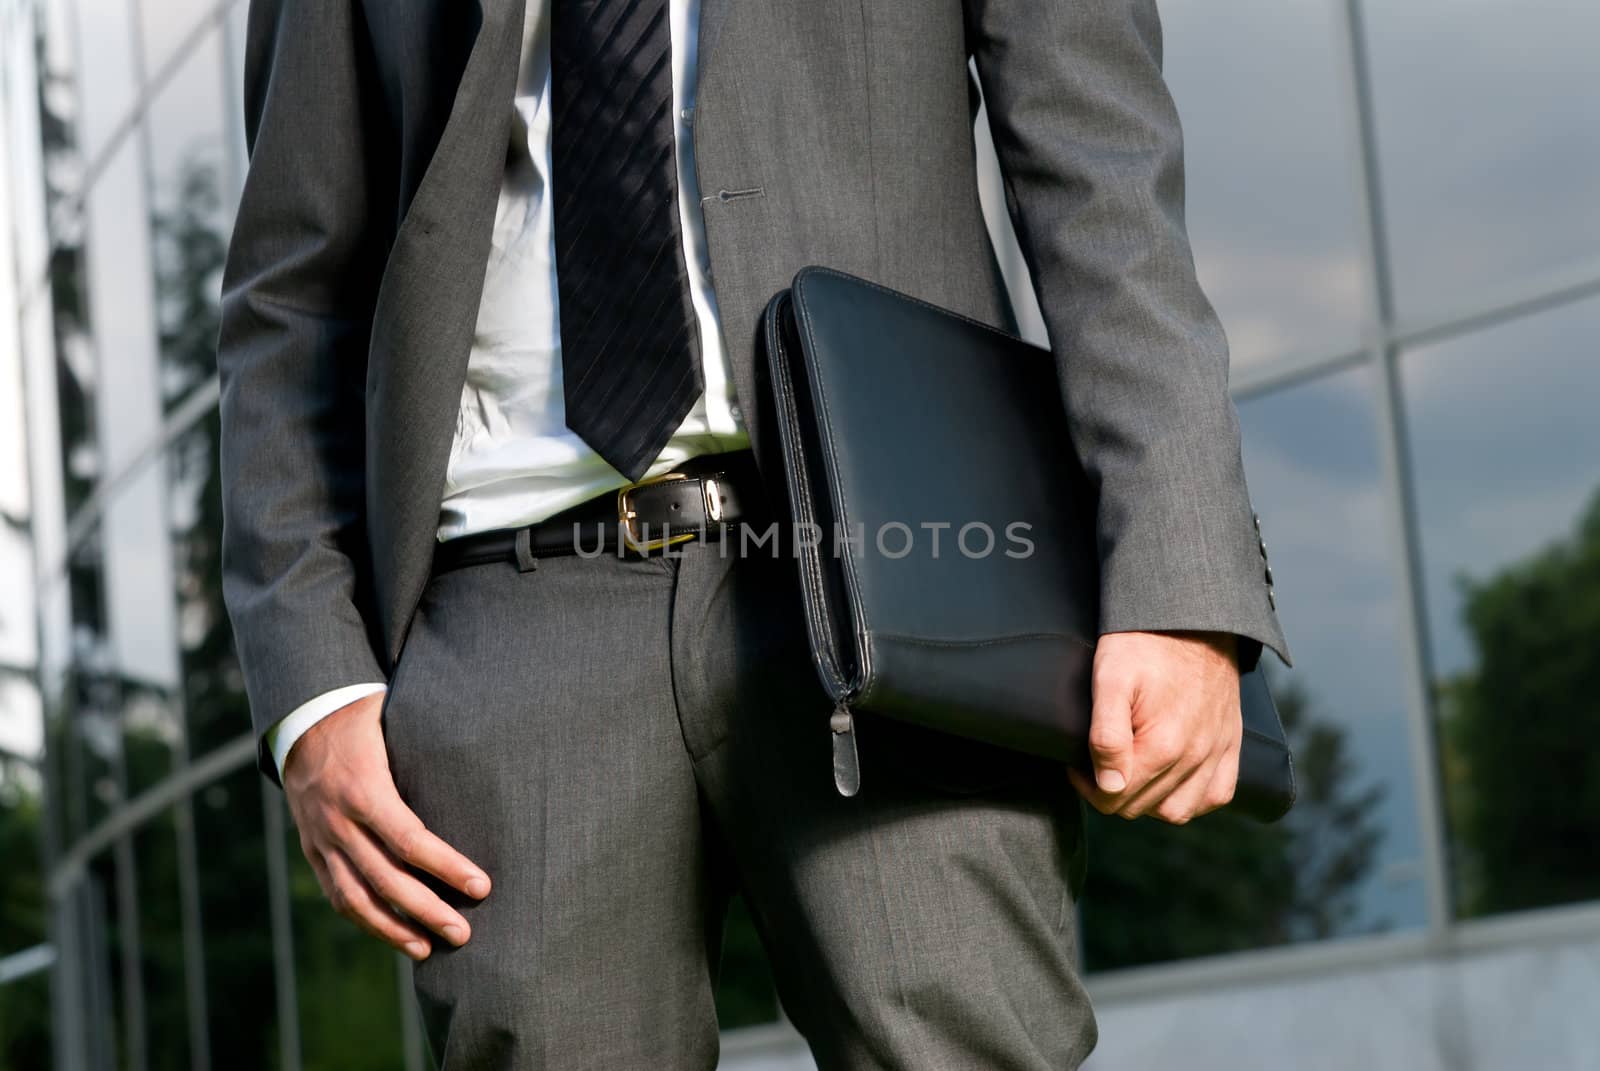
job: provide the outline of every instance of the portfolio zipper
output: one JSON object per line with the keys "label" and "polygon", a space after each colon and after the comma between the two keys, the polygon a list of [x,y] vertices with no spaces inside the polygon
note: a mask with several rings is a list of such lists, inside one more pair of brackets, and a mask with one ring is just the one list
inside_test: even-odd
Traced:
{"label": "portfolio zipper", "polygon": [[833,711],[830,721],[832,744],[832,759],[835,787],[842,797],[853,797],[860,789],[860,764],[855,736],[853,715],[846,700],[840,700]]}

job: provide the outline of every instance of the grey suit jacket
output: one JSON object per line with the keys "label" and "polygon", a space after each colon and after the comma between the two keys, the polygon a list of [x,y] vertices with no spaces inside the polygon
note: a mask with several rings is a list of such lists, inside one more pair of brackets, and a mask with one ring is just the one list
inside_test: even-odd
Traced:
{"label": "grey suit jacket", "polygon": [[[703,0],[695,148],[713,276],[737,390],[755,418],[757,320],[766,300],[806,263],[831,265],[1003,327],[1012,317],[978,204],[968,58],[975,59],[1013,218],[1058,359],[1076,447],[1098,491],[1103,631],[1202,629],[1239,633],[1248,664],[1265,644],[1289,657],[1270,599],[1244,479],[1236,415],[1227,392],[1227,340],[1197,282],[1185,230],[1181,130],[1161,72],[1161,32],[1154,0]],[[250,167],[226,263],[220,336],[225,591],[258,735],[300,703],[337,685],[385,678],[400,652],[430,567],[443,480],[485,270],[517,73],[524,0],[252,0],[244,84]]]}

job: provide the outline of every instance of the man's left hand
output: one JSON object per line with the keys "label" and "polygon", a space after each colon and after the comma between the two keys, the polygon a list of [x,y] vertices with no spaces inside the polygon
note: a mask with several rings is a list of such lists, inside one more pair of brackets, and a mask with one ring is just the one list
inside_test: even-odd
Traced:
{"label": "man's left hand", "polygon": [[1232,800],[1237,780],[1242,728],[1236,636],[1226,632],[1121,632],[1103,634],[1097,643],[1093,671],[1093,704],[1089,744],[1094,766],[1094,781],[1074,769],[1068,775],[1081,794],[1100,812],[1132,819],[1147,814],[1179,826]]}

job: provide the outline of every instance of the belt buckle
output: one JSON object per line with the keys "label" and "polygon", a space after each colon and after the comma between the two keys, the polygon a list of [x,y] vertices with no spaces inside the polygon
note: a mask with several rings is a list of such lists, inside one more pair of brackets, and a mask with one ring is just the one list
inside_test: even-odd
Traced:
{"label": "belt buckle", "polygon": [[664,482],[690,479],[686,473],[668,472],[658,476],[645,479],[619,488],[617,495],[617,512],[619,528],[624,546],[636,553],[645,554],[695,539],[696,532],[691,531],[679,535],[645,540],[636,530],[637,513],[631,502],[631,495],[640,488]]}

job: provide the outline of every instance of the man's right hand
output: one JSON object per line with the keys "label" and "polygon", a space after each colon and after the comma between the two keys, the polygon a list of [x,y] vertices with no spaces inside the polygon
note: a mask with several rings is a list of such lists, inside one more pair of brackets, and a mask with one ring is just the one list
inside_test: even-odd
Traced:
{"label": "man's right hand", "polygon": [[303,850],[332,906],[342,915],[416,960],[426,959],[432,949],[428,930],[457,946],[466,943],[471,931],[466,920],[409,871],[408,866],[423,870],[472,898],[481,899],[490,892],[488,875],[430,831],[400,797],[391,774],[380,721],[382,692],[354,701],[316,723],[294,743],[284,764],[283,784]]}

